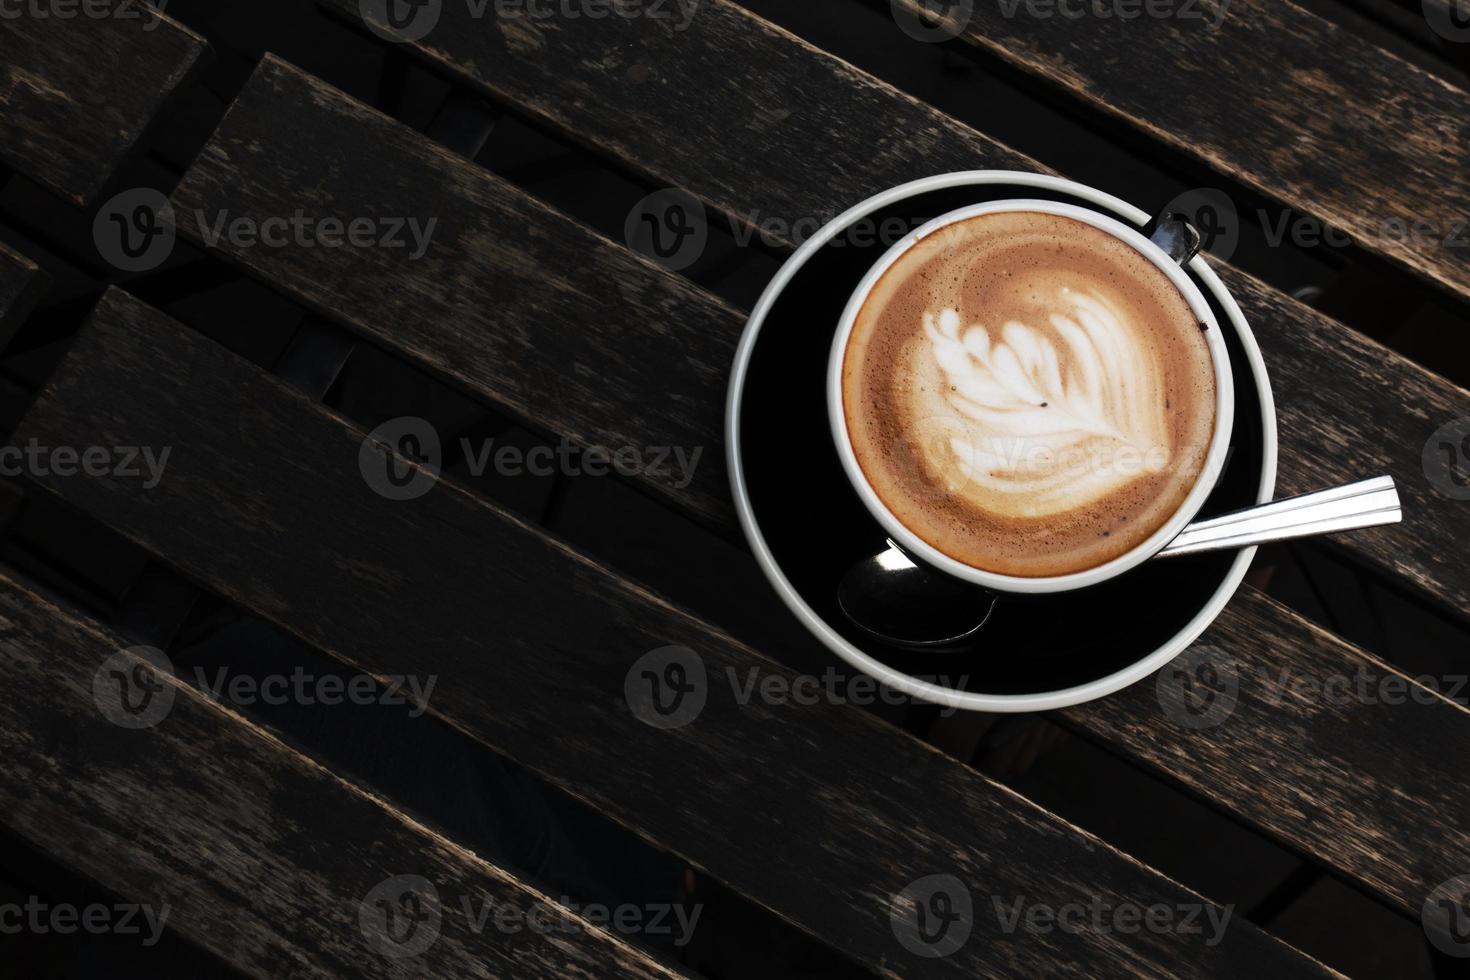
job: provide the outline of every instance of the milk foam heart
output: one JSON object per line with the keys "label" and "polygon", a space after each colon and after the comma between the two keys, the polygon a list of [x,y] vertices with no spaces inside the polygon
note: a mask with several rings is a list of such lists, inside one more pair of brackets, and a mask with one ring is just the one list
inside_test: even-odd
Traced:
{"label": "milk foam heart", "polygon": [[1059,575],[1094,567],[1133,548],[1173,516],[1202,471],[1214,425],[1214,377],[1209,347],[1186,300],[1154,264],[1123,241],[1080,220],[1037,212],[1002,212],[972,218],[941,228],[904,253],[876,284],[858,315],[843,359],[844,416],[859,465],[882,501],[906,527],[944,553],[975,567],[1011,575]]}

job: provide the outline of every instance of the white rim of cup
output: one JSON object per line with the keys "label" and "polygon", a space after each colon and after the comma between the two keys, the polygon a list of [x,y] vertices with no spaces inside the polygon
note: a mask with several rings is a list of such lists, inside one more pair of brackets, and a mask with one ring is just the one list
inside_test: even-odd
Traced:
{"label": "white rim of cup", "polygon": [[[1233,427],[1234,395],[1229,356],[1218,322],[1203,295],[1178,264],[1140,232],[1108,216],[1069,203],[1029,199],[1008,199],[967,206],[934,218],[890,247],[859,282],[840,319],[829,357],[827,380],[827,405],[831,431],[846,475],[871,515],[903,550],[939,571],[991,590],[1016,594],[1040,594],[1070,591],[1099,584],[1133,569],[1162,550],[1193,519],[1213,489],[1224,466]],[[1195,316],[1210,327],[1205,333],[1215,379],[1215,409],[1214,428],[1204,464],[1194,486],[1171,516],[1143,541],[1108,561],[1083,571],[1051,576],[1014,576],[974,567],[943,552],[904,525],[882,501],[859,466],[845,419],[842,378],[848,340],[860,311],[879,279],[897,260],[925,238],[950,225],[989,214],[1019,212],[1046,213],[1070,218],[1091,225],[1132,247],[1163,272],[1188,303]]]}
{"label": "white rim of cup", "polygon": [[[945,687],[908,675],[871,656],[844,638],[813,610],[786,577],[760,530],[746,489],[740,447],[740,408],[750,359],[767,315],[795,274],[839,232],[860,217],[909,197],[941,189],[1002,183],[1025,185],[1066,194],[1114,211],[1142,224],[1150,214],[1112,195],[1066,179],[1022,171],[980,170],[933,175],[885,190],[847,209],[806,239],[777,272],[753,308],[737,347],[726,401],[726,459],[738,520],[761,568],[781,599],[808,631],[844,661],[893,689],[941,706],[989,712],[1026,712],[1050,710],[1083,703],[1116,692],[1163,667],[1197,638],[1217,618],[1239,586],[1257,550],[1255,546],[1240,550],[1218,588],[1182,629],[1158,648],[1112,674],[1066,688],[1019,694],[992,694]],[[1222,306],[1239,339],[1256,384],[1262,419],[1262,470],[1255,499],[1267,503],[1274,495],[1278,461],[1278,440],[1274,402],[1263,356],[1237,303],[1202,257],[1197,257],[1188,265]]]}

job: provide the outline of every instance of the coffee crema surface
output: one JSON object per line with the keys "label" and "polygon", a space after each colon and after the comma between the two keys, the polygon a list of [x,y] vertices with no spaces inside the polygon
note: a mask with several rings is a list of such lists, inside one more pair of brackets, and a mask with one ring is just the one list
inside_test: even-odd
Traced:
{"label": "coffee crema surface", "polygon": [[883,273],[860,309],[843,355],[842,386],[844,421],[860,468],[884,505],[908,529],[941,552],[979,570],[1024,577],[1064,575],[1097,567],[1137,546],[1176,514],[1204,468],[1215,426],[1216,396],[1212,356],[1201,323],[1182,294],[1156,265],[1125,242],[1085,222],[1048,212],[991,213],[949,224],[920,240]]}

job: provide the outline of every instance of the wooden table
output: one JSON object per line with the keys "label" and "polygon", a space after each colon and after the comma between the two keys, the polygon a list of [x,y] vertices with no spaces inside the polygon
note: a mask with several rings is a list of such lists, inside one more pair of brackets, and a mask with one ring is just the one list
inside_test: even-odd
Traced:
{"label": "wooden table", "polygon": [[[1132,152],[1353,241],[1333,261],[1461,318],[1470,294],[1465,157],[1470,93],[1426,46],[1408,56],[1351,3],[1333,21],[1285,0],[1197,4],[1209,17],[1042,16],[979,0],[935,21],[918,0],[850,1],[851,34],[774,1],[638,5],[600,18],[431,3],[395,25],[358,0],[279,2],[257,46],[234,11],[181,2],[167,17],[0,20],[0,162],[42,205],[1,205],[0,301],[15,446],[102,448],[96,473],[54,455],[6,473],[10,543],[1,579],[0,821],[12,839],[118,901],[163,908],[179,960],[236,975],[737,975],[750,950],[674,942],[565,887],[546,828],[573,826],[676,877],[658,906],[669,920],[708,908],[785,944],[770,962],[841,975],[1308,975],[1334,972],[1330,953],[1285,942],[1272,920],[1288,897],[1247,910],[1190,887],[1006,784],[964,740],[967,722],[838,703],[753,698],[712,683],[696,723],[662,728],[637,711],[624,685],[650,651],[686,647],[708,673],[794,684],[828,665],[786,644],[735,520],[721,441],[728,369],[755,290],[815,221],[894,184],[955,169],[1069,170],[987,136],[983,104],[926,102],[861,67],[864,35],[974,65]],[[1426,961],[1451,970],[1469,953],[1470,805],[1457,765],[1470,755],[1470,693],[1359,636],[1343,637],[1266,592],[1254,576],[1200,642],[1244,664],[1229,724],[1195,726],[1169,703],[1199,692],[1148,681],[1044,720],[1184,792],[1304,863],[1415,929]],[[1357,273],[1297,298],[1226,260],[1213,263],[1257,333],[1272,377],[1282,439],[1278,491],[1285,495],[1387,471],[1403,494],[1406,523],[1337,539],[1329,552],[1459,627],[1470,597],[1464,462],[1447,455],[1470,430],[1470,393],[1360,329]],[[462,464],[431,472],[389,419],[423,415],[524,446],[701,448],[689,480],[667,468],[616,479],[637,506],[690,528],[686,557],[655,568],[628,537],[567,518],[574,480],[479,481]],[[717,269],[669,269],[608,231],[621,217],[569,212],[483,160],[498,128],[519,127],[619,173],[633,187],[690,194],[756,277],[721,288]],[[284,708],[207,683],[226,646],[247,683],[309,672],[360,684],[369,705],[337,710],[319,685]],[[684,595],[677,562],[726,556],[738,600],[713,620]],[[119,268],[103,242],[110,215],[171,243],[149,268]],[[293,214],[368,220],[362,241],[329,248],[289,230]],[[382,71],[327,80],[310,63],[324,38]],[[386,247],[380,232],[407,215],[434,221],[431,247]],[[1342,677],[1397,697],[1324,697],[1323,682]],[[133,220],[139,186],[168,197],[160,222]],[[347,398],[371,364],[402,383]],[[539,845],[491,839],[511,816]],[[83,544],[47,544],[52,526],[66,526]],[[170,454],[152,480],[146,458],[133,446]],[[431,679],[421,711],[397,699]],[[222,234],[221,214],[258,231]]]}

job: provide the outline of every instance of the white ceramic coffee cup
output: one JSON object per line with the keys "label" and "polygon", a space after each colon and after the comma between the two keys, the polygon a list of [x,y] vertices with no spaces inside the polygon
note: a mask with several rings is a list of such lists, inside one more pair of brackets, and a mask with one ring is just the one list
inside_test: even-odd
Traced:
{"label": "white ceramic coffee cup", "polygon": [[[935,218],[898,242],[881,257],[858,284],[839,321],[829,357],[827,391],[829,419],[838,454],[847,477],[869,512],[902,551],[929,567],[987,589],[1011,593],[1052,593],[1090,587],[1129,571],[1164,548],[1194,518],[1218,480],[1226,461],[1234,417],[1234,390],[1229,358],[1219,324],[1203,295],[1175,260],[1141,232],[1107,215],[1072,204],[1041,200],[1016,199],[988,202],[959,209]],[[905,526],[884,504],[863,473],[851,443],[843,406],[842,373],[848,340],[858,315],[875,285],[896,260],[923,239],[946,226],[975,217],[1001,212],[1039,212],[1072,218],[1102,230],[1132,247],[1159,268],[1186,300],[1195,316],[1209,328],[1205,332],[1215,379],[1215,424],[1205,461],[1196,482],[1179,507],[1154,533],[1130,550],[1094,567],[1063,575],[1030,577],[1001,574],[961,562],[934,547]]]}

